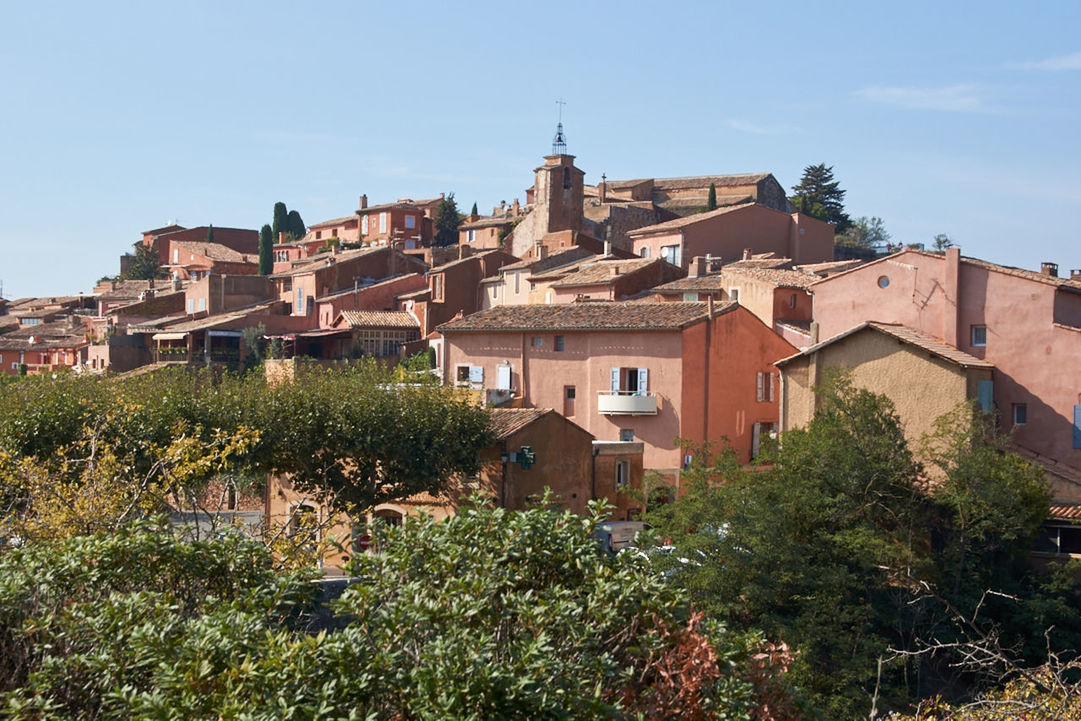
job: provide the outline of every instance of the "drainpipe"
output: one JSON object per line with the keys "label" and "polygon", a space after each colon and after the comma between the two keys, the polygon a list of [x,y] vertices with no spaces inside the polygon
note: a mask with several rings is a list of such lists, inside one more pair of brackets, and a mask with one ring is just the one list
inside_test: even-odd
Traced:
{"label": "drainpipe", "polygon": [[599,449],[595,444],[592,448],[591,459],[591,489],[590,500],[597,500],[596,489],[596,458],[599,453]]}

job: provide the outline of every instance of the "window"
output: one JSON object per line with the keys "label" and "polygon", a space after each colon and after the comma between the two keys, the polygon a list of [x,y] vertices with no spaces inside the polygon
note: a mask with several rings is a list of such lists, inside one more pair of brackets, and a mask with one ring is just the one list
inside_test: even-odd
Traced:
{"label": "window", "polygon": [[466,234],[466,238],[467,242],[475,242],[475,230],[468,230]]}
{"label": "window", "polygon": [[765,439],[771,439],[776,437],[776,424],[769,422],[760,422],[754,424],[752,430],[752,439],[751,458],[754,459],[760,457],[762,442]]}
{"label": "window", "polygon": [[793,309],[796,307],[797,301],[797,297],[795,293],[794,293],[790,295],[789,307]]}
{"label": "window", "polygon": [[993,394],[993,380],[980,380],[978,383],[978,389],[977,398],[982,411],[988,413],[992,412],[994,407]]}
{"label": "window", "polygon": [[729,293],[729,300],[738,302],[740,298],[740,289],[737,287],[729,288],[728,295]]}
{"label": "window", "polygon": [[698,292],[684,292],[682,297],[684,302],[695,302],[699,300]]}
{"label": "window", "polygon": [[1073,448],[1081,448],[1081,405],[1073,405]]}
{"label": "window", "polygon": [[620,442],[634,442],[634,429],[620,429]]}
{"label": "window", "polygon": [[361,234],[364,235],[368,234],[369,230],[368,221],[368,216],[366,213],[361,219]]}
{"label": "window", "polygon": [[443,274],[437,274],[432,276],[432,299],[436,301],[443,301]]}
{"label": "window", "polygon": [[1027,424],[1027,405],[1022,403],[1020,404],[1012,404],[1012,413],[1014,425],[1020,425],[1022,426]]}
{"label": "window", "polygon": [[556,335],[554,341],[554,351],[564,351],[564,335]]}
{"label": "window", "polygon": [[470,366],[467,365],[457,366],[456,373],[456,380],[459,382],[468,382],[470,378]]}
{"label": "window", "polygon": [[985,325],[971,325],[971,345],[974,347],[985,347],[987,343],[987,330]]}
{"label": "window", "polygon": [[880,276],[877,281],[878,288],[884,289],[888,287],[890,283],[889,277],[885,276]]}
{"label": "window", "polygon": [[283,292],[292,292],[292,282],[291,278],[287,278],[283,280],[283,284],[282,288]]}
{"label": "window", "polygon": [[303,289],[302,287],[296,287],[296,299],[294,307],[294,315],[305,315],[305,299]]}
{"label": "window", "polygon": [[571,171],[569,167],[564,166],[563,171],[563,181],[562,183],[563,189],[571,189]]}
{"label": "window", "polygon": [[617,489],[628,485],[630,480],[630,462],[627,460],[618,460],[615,465],[615,484]]}
{"label": "window", "polygon": [[416,217],[413,215],[405,215],[405,229],[415,229],[416,225]]}
{"label": "window", "polygon": [[173,263],[175,264],[179,263],[179,250],[174,248],[173,253]]}
{"label": "window", "polygon": [[207,307],[207,301],[206,297],[200,297],[198,300],[198,307],[199,311],[206,311]]}
{"label": "window", "polygon": [[508,392],[512,390],[512,367],[508,364],[497,366],[497,379],[496,386],[497,390]]}
{"label": "window", "polygon": [[758,372],[756,375],[756,402],[773,402],[775,399],[775,377],[773,373],[769,372]]}
{"label": "window", "polygon": [[681,266],[680,249],[679,245],[661,246],[661,258],[670,263],[677,266]]}
{"label": "window", "polygon": [[387,228],[387,212],[381,212],[379,216],[379,233],[385,233]]}
{"label": "window", "polygon": [[514,292],[516,295],[520,293],[520,285],[521,273],[514,273]]}
{"label": "window", "polygon": [[565,400],[575,400],[576,396],[576,386],[564,386],[565,394]]}
{"label": "window", "polygon": [[481,366],[466,365],[456,365],[456,381],[460,384],[467,384],[479,387],[483,385],[484,375],[484,368]]}
{"label": "window", "polygon": [[648,389],[648,368],[611,368],[610,390],[613,394],[646,396]]}
{"label": "window", "polygon": [[532,347],[543,347],[543,338],[539,336],[533,336],[532,339]]}
{"label": "window", "polygon": [[640,257],[648,259],[650,256],[650,249],[648,246],[644,246],[639,250]]}
{"label": "window", "polygon": [[317,240],[321,239],[322,235],[322,232],[320,231],[316,231],[315,238]]}
{"label": "window", "polygon": [[194,314],[194,299],[190,298],[187,301],[187,314]]}
{"label": "window", "polygon": [[1042,528],[1034,549],[1038,553],[1065,554],[1074,555],[1081,554],[1081,527],[1062,522],[1045,521]]}

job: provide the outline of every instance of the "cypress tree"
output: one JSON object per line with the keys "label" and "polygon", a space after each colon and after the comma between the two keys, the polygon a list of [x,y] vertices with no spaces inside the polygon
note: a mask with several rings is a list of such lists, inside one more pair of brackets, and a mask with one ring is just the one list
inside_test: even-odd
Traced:
{"label": "cypress tree", "polygon": [[207,236],[206,241],[208,243],[214,243],[214,235],[213,226],[211,223],[208,228]]}
{"label": "cypress tree", "polygon": [[273,250],[274,238],[271,226],[265,223],[260,230],[259,241],[259,274],[264,276],[270,274],[273,266]]}
{"label": "cypress tree", "polygon": [[306,232],[306,228],[298,211],[294,210],[288,212],[288,224],[286,231],[296,239],[302,238]]}
{"label": "cypress tree", "polygon": [[457,206],[453,193],[448,193],[437,207],[434,220],[435,234],[434,244],[438,246],[446,246],[458,244],[458,233],[457,229],[459,222]]}
{"label": "cypress tree", "polygon": [[710,183],[707,201],[707,211],[711,211],[717,209],[717,201],[716,188],[714,183]]}
{"label": "cypress tree", "polygon": [[289,232],[289,226],[288,211],[286,205],[282,202],[278,202],[274,204],[272,231],[274,242],[277,242],[280,232]]}
{"label": "cypress tree", "polygon": [[476,203],[476,202],[472,205],[471,214],[473,216],[478,216],[478,207]]}

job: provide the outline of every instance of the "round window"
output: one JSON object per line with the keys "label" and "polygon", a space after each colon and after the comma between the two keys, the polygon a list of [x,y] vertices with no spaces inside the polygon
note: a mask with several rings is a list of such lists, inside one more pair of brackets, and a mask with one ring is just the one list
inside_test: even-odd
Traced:
{"label": "round window", "polygon": [[889,278],[886,276],[879,276],[877,283],[880,288],[886,288],[889,286],[890,282]]}

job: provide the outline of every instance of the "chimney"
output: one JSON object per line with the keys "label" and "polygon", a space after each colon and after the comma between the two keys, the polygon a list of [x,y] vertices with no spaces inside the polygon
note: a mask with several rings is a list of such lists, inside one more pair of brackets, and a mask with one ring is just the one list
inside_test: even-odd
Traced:
{"label": "chimney", "polygon": [[620,269],[618,265],[613,265],[610,270],[611,276],[615,277],[619,275],[620,273]]}
{"label": "chimney", "polygon": [[607,184],[606,179],[602,178],[602,182],[598,185],[598,194],[600,203],[603,204],[606,202],[607,188]]}
{"label": "chimney", "polygon": [[810,337],[809,342],[809,346],[813,346],[819,343],[819,323],[816,321],[811,321],[809,331]]}
{"label": "chimney", "polygon": [[362,194],[359,198],[359,209],[362,210],[366,209],[368,205],[368,199],[366,194]]}
{"label": "chimney", "polygon": [[507,205],[505,200],[501,200],[500,205],[500,212],[505,215],[506,211],[506,207]]}
{"label": "chimney", "polygon": [[180,291],[182,288],[182,282],[178,277],[172,281],[172,286],[174,291]]}
{"label": "chimney", "polygon": [[713,318],[714,314],[714,298],[712,294],[708,294],[707,297],[707,314],[709,318]]}
{"label": "chimney", "polygon": [[706,275],[707,271],[707,259],[701,256],[695,256],[692,261],[689,271],[689,277],[696,278]]}
{"label": "chimney", "polygon": [[518,199],[514,198],[511,208],[512,208],[512,214],[515,218],[520,215],[520,205]]}
{"label": "chimney", "polygon": [[284,231],[280,231],[278,235],[278,243],[281,244],[286,242],[286,232]]}
{"label": "chimney", "polygon": [[611,255],[611,242],[607,240],[603,244],[603,255],[606,257]]}
{"label": "chimney", "polygon": [[1041,265],[1041,274],[1053,277],[1058,277],[1058,264],[1051,262],[1043,262]]}
{"label": "chimney", "polygon": [[742,256],[742,260],[750,260],[752,256],[751,249],[749,248],[744,248]]}
{"label": "chimney", "polygon": [[155,287],[154,280],[153,278],[152,278],[148,280],[148,288],[152,289]]}
{"label": "chimney", "polygon": [[110,283],[111,290],[115,291],[117,288],[117,281],[115,280],[111,280]]}
{"label": "chimney", "polygon": [[548,248],[542,242],[538,242],[535,247],[535,252],[534,254],[537,260],[542,260],[548,257]]}
{"label": "chimney", "polygon": [[467,245],[459,245],[459,251],[458,258],[463,259],[472,256],[472,247]]}
{"label": "chimney", "polygon": [[1081,269],[1071,269],[1070,274],[1070,280],[1075,281],[1081,281]]}

